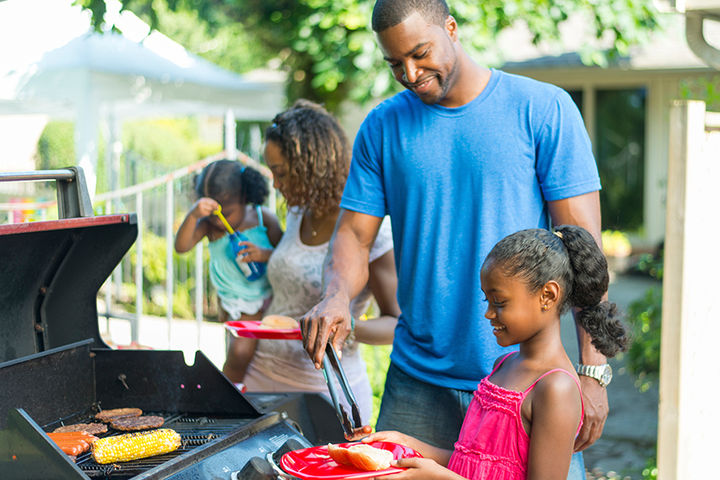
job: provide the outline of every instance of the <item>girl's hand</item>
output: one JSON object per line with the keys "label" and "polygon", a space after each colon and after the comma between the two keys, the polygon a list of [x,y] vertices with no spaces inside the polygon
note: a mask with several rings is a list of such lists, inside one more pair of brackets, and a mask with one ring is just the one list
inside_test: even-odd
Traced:
{"label": "girl's hand", "polygon": [[196,201],[191,210],[190,213],[193,217],[198,218],[206,217],[212,215],[219,205],[218,202],[211,198],[207,197],[202,197]]}
{"label": "girl's hand", "polygon": [[375,480],[400,480],[421,479],[426,480],[459,479],[463,478],[439,464],[432,459],[412,457],[414,458],[404,458],[391,462],[392,466],[406,468],[407,470],[396,474],[379,477]]}
{"label": "girl's hand", "polygon": [[268,261],[273,250],[261,248],[251,242],[245,241],[237,243],[241,248],[238,254],[243,262],[247,263],[250,262],[260,262],[264,263]]}
{"label": "girl's hand", "polygon": [[371,434],[361,440],[363,443],[380,442],[390,442],[406,446],[417,450],[413,445],[417,445],[417,440],[410,436],[397,431],[380,431],[373,434]]}
{"label": "girl's hand", "polygon": [[399,444],[410,448],[421,454],[425,458],[433,461],[441,467],[448,464],[452,451],[439,448],[424,442],[414,437],[395,431],[381,431],[362,439],[363,444],[376,441],[384,441]]}

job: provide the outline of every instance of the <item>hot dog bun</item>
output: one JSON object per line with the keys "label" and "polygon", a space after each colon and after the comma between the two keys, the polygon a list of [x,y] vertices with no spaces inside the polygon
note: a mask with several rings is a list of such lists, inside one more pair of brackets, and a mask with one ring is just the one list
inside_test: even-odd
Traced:
{"label": "hot dog bun", "polygon": [[293,329],[299,327],[299,323],[294,319],[290,317],[279,315],[269,315],[263,318],[260,325],[267,328],[289,329]]}
{"label": "hot dog bun", "polygon": [[372,471],[383,470],[389,468],[392,460],[394,459],[393,453],[389,451],[373,447],[367,444],[356,444],[346,448],[330,444],[328,446],[328,452],[333,460],[340,464],[347,466],[351,466],[364,471]]}
{"label": "hot dog bun", "polygon": [[348,449],[337,445],[332,444],[328,444],[328,452],[331,458],[340,465],[353,466],[348,456]]}

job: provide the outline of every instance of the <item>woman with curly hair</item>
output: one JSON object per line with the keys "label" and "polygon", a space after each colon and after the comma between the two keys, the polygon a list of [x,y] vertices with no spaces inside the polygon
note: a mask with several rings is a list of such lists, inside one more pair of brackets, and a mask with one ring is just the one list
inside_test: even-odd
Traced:
{"label": "woman with curly hair", "polygon": [[[321,299],[323,265],[339,211],[339,204],[351,161],[349,143],[336,119],[318,104],[300,99],[292,107],[276,116],[273,124],[266,130],[265,160],[273,173],[274,185],[285,197],[288,207],[286,230],[268,262],[268,276],[273,292],[273,299],[266,313],[300,318]],[[372,394],[365,365],[358,349],[358,342],[373,344],[390,344],[400,311],[396,298],[397,282],[390,224],[385,221],[377,236],[368,258],[370,274],[366,288],[352,301],[352,313],[358,319],[365,313],[373,295],[379,308],[379,317],[366,321],[357,321],[354,336],[345,345],[342,352],[342,365],[357,399],[363,421],[369,422],[372,408]],[[248,365],[243,381],[249,391],[297,391],[327,394],[327,387],[321,372],[315,369],[300,340],[259,340],[243,339],[248,353],[255,347],[253,356],[248,355]]]}

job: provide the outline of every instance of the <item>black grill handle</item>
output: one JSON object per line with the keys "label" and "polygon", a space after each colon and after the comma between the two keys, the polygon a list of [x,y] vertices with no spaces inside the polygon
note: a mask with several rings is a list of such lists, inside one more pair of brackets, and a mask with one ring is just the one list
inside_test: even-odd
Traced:
{"label": "black grill handle", "polygon": [[57,185],[58,216],[60,219],[80,217],[90,217],[94,215],[86,184],[84,173],[80,166],[72,166],[64,169],[31,171],[32,172],[0,172],[0,182],[29,181],[40,181],[55,180]]}

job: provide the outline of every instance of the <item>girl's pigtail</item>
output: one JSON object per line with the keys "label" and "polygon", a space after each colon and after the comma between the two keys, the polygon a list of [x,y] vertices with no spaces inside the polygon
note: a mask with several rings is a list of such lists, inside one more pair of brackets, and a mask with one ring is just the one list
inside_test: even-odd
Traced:
{"label": "girl's pigtail", "polygon": [[601,302],[602,297],[608,288],[609,276],[607,261],[604,255],[589,232],[579,227],[568,225],[555,228],[567,251],[574,278],[569,297],[570,304],[581,309],[575,318],[592,338],[593,345],[604,355],[608,357],[613,357],[620,351],[626,350],[629,343],[628,334],[615,304],[607,301]]}
{"label": "girl's pigtail", "polygon": [[241,169],[238,173],[240,177],[240,182],[242,191],[242,195],[246,203],[261,205],[265,203],[269,193],[269,189],[266,178],[257,170],[251,167],[246,167]]}

